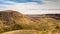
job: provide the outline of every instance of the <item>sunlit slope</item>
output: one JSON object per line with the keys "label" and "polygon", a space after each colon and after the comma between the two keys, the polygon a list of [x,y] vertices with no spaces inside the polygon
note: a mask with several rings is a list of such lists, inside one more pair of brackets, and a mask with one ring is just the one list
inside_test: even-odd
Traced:
{"label": "sunlit slope", "polygon": [[38,31],[34,30],[16,30],[14,31],[13,31],[2,33],[3,34],[37,34]]}
{"label": "sunlit slope", "polygon": [[11,16],[14,22],[19,25],[22,26],[23,29],[33,29],[36,22],[33,21],[28,17],[18,12],[14,12]]}
{"label": "sunlit slope", "polygon": [[[50,16],[48,15],[48,16],[43,16],[42,14],[41,16],[38,17],[38,16],[33,15],[33,17],[31,16],[30,17],[32,21],[38,22],[37,23],[35,23],[35,28],[33,29],[40,30],[40,31],[49,30],[49,31],[55,28],[60,29],[60,25],[59,24],[60,24],[60,20],[57,20],[57,19],[51,17],[52,15]],[[55,15],[56,18],[56,15]],[[29,17],[29,16],[28,16]],[[54,17],[54,16],[53,16]],[[60,19],[60,18],[59,18]]]}
{"label": "sunlit slope", "polygon": [[50,17],[41,16],[38,18],[33,18],[25,15],[19,12],[10,10],[5,10],[7,11],[1,11],[0,14],[0,33],[11,31],[20,30],[36,30],[40,31],[44,32],[42,31],[54,32],[59,31],[60,33],[60,20],[55,19],[49,16]]}
{"label": "sunlit slope", "polygon": [[4,32],[9,31],[22,29],[33,29],[34,27],[35,22],[33,21],[28,17],[27,17],[24,15],[16,11],[8,10],[4,11],[1,11],[0,14],[0,32]]}

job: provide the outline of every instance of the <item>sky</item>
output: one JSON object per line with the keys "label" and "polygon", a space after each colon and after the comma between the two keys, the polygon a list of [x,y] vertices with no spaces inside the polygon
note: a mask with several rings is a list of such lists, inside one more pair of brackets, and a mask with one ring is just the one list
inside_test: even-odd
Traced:
{"label": "sky", "polygon": [[60,0],[0,0],[0,11],[5,10],[15,10],[24,14],[60,14]]}

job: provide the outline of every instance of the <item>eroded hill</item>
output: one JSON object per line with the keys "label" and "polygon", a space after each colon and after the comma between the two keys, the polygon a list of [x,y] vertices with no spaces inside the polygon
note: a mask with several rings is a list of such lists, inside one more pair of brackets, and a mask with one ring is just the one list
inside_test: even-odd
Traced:
{"label": "eroded hill", "polygon": [[41,31],[44,32],[42,31],[49,32],[60,32],[60,20],[55,19],[49,16],[48,17],[44,16],[40,16],[39,18],[31,17],[25,15],[19,12],[10,10],[5,10],[7,11],[0,11],[0,31],[1,33],[10,31],[19,30],[37,30],[41,32]]}
{"label": "eroded hill", "polygon": [[27,17],[24,15],[16,11],[8,10],[4,11],[1,11],[0,14],[0,32],[11,31],[12,30],[25,29],[33,29],[33,27],[35,23],[36,22],[32,21],[29,17]]}

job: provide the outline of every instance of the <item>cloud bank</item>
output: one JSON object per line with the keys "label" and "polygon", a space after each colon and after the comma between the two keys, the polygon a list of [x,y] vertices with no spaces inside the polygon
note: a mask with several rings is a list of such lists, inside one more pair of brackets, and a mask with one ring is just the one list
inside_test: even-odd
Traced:
{"label": "cloud bank", "polygon": [[[59,11],[60,7],[60,1],[59,0],[55,2],[55,0],[29,0],[31,1],[25,0],[24,1],[20,0],[16,1],[18,0],[0,0],[0,10],[15,10],[20,12],[24,14],[48,14],[48,13],[52,14],[50,13],[57,14],[59,13],[60,15],[60,9]],[[54,9],[54,10],[50,10],[53,9]],[[55,9],[56,9],[57,10],[55,10]]]}

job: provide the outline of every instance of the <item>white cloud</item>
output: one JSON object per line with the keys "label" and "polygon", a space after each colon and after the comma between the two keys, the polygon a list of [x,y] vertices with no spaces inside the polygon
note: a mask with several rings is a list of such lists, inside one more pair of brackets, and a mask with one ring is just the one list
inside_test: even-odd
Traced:
{"label": "white cloud", "polygon": [[60,9],[60,6],[55,3],[48,1],[43,1],[46,3],[42,5],[38,5],[38,4],[34,2],[22,3],[17,3],[9,1],[6,3],[11,3],[15,5],[8,5],[0,4],[0,6],[5,6],[7,8],[0,8],[0,10],[15,10],[20,12],[24,14],[40,14],[53,13],[53,14],[56,13],[60,13],[60,10],[41,10],[44,9]]}
{"label": "white cloud", "polygon": [[13,5],[17,2],[9,1],[2,0],[1,2],[0,0],[0,4],[5,4],[9,5]]}
{"label": "white cloud", "polygon": [[34,1],[42,1],[40,0],[31,0]]}

